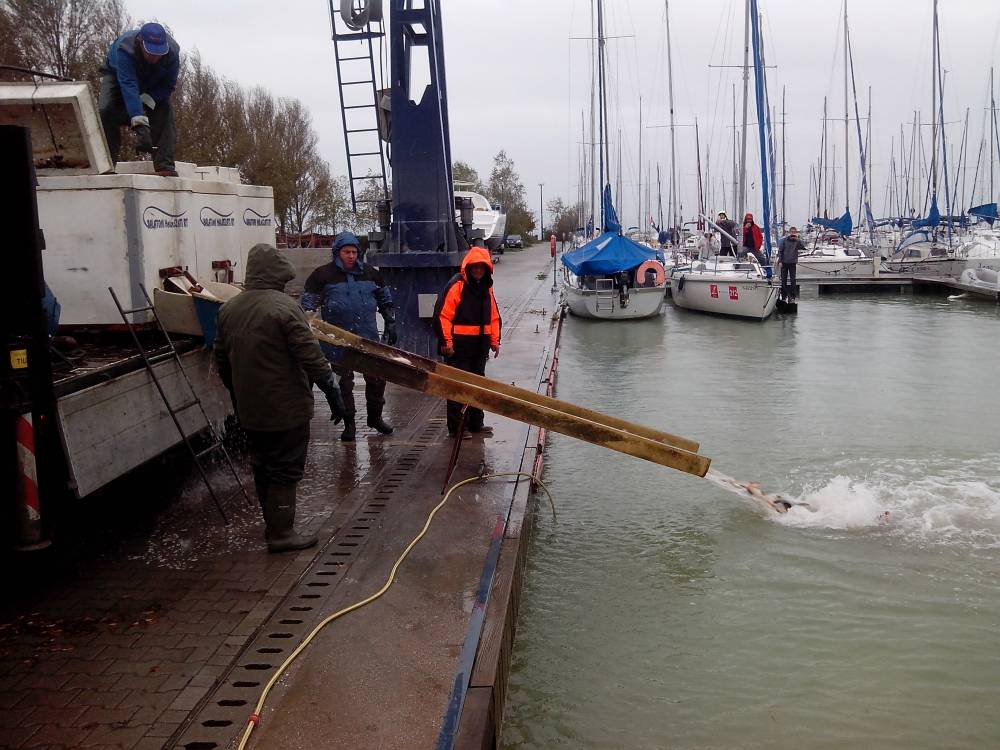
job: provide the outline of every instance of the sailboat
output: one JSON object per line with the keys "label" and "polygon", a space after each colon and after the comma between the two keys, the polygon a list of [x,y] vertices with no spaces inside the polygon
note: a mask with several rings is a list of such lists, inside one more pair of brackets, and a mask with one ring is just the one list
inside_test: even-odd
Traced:
{"label": "sailboat", "polygon": [[562,255],[563,275],[562,282],[563,298],[570,312],[577,316],[598,319],[619,320],[648,318],[660,314],[665,301],[666,289],[666,275],[662,256],[653,249],[622,234],[622,228],[612,201],[611,186],[606,178],[610,168],[610,161],[607,157],[607,102],[605,93],[603,1],[597,0],[597,69],[598,75],[600,180],[603,187],[601,206],[601,234],[578,248]]}
{"label": "sailboat", "polygon": [[[671,288],[673,301],[678,307],[703,312],[763,321],[772,315],[778,300],[779,289],[773,278],[770,266],[762,266],[752,255],[744,259],[716,255],[706,260],[699,259],[686,266],[679,266],[671,269]],[[747,13],[753,32],[754,66],[762,176],[762,188],[764,215],[764,235],[767,259],[771,257],[771,215],[768,185],[769,165],[765,139],[764,69],[761,61],[760,29],[755,0],[748,0]],[[704,215],[702,219],[719,232],[724,231]],[[745,151],[743,152],[741,173],[745,176]],[[729,235],[737,247],[742,244],[738,238]],[[744,114],[744,133],[746,130],[746,114]]]}
{"label": "sailboat", "polygon": [[579,317],[616,320],[649,318],[659,314],[665,302],[666,280],[662,256],[652,249],[623,235],[611,198],[611,186],[606,184],[603,197],[604,232],[596,238],[576,249],[562,254],[563,274],[562,284],[564,298],[570,312]]}

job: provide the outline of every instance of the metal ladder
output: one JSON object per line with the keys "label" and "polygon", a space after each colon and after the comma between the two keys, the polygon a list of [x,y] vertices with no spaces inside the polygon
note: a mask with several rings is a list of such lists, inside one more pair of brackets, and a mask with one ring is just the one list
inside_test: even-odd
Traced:
{"label": "metal ladder", "polygon": [[[124,309],[112,286],[108,289],[143,361],[147,371],[188,451],[197,467],[203,482],[224,522],[228,525],[229,519],[202,463],[203,458],[216,451],[222,454],[239,488],[224,499],[228,501],[240,492],[250,504],[250,498],[220,437],[208,416],[185,370],[172,340],[156,314],[154,306],[143,284],[138,284],[147,304],[133,309]],[[176,407],[172,405],[154,369],[155,365],[169,359],[173,360],[185,383],[190,394],[190,399]],[[157,328],[165,340],[169,351],[151,357],[144,348],[138,336],[136,327],[130,316],[149,311]],[[194,407],[198,408],[210,433],[210,445],[200,450],[196,450],[182,427],[178,415]]]}
{"label": "metal ladder", "polygon": [[328,0],[334,46],[349,182],[353,211],[357,212],[359,204],[374,203],[379,199],[359,196],[363,189],[359,189],[358,184],[374,181],[381,186],[382,198],[388,197],[386,157],[382,144],[383,139],[379,123],[379,94],[376,78],[374,40],[384,38],[384,22],[369,22],[363,32],[350,29],[342,18],[338,0]]}
{"label": "metal ladder", "polygon": [[614,288],[614,282],[610,279],[601,278],[596,280],[596,287],[597,291],[596,298],[596,312],[604,311],[613,312],[614,308],[614,301],[617,293]]}

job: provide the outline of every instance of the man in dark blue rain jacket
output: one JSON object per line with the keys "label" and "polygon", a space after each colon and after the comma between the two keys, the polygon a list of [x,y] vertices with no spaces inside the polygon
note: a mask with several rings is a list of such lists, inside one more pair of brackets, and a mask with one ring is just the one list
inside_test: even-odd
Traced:
{"label": "man in dark blue rain jacket", "polygon": [[[333,261],[314,270],[306,280],[301,302],[306,311],[320,310],[323,320],[369,340],[379,341],[376,312],[383,316],[386,343],[394,346],[397,340],[394,310],[390,289],[385,283],[378,269],[363,263],[359,256],[359,239],[349,231],[337,235],[333,245]],[[345,426],[340,440],[352,442],[356,438],[354,388],[354,372],[343,365],[337,348],[321,342],[324,352],[340,379],[340,387],[346,410]],[[367,412],[367,425],[382,434],[392,434],[393,428],[383,420],[385,380],[364,374]]]}
{"label": "man in dark blue rain jacket", "polygon": [[136,137],[136,148],[139,152],[152,153],[155,172],[163,176],[176,176],[174,158],[176,135],[174,116],[170,100],[178,80],[180,61],[178,44],[159,23],[147,23],[137,30],[127,32],[113,42],[101,72],[99,110],[112,161],[118,162],[121,145],[121,127],[129,125]]}

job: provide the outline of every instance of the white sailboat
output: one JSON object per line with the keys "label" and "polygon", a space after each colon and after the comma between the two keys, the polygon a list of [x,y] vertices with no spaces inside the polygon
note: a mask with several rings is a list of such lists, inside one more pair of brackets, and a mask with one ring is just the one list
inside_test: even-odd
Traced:
{"label": "white sailboat", "polygon": [[687,267],[675,267],[671,273],[671,286],[673,302],[679,307],[709,313],[764,321],[772,314],[778,300],[779,288],[751,255],[746,259],[717,255],[707,260],[697,260]]}

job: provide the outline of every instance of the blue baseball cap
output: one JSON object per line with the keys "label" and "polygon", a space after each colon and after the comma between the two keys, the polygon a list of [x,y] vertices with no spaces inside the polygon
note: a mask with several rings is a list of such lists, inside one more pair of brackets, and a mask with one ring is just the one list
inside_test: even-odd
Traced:
{"label": "blue baseball cap", "polygon": [[169,46],[167,33],[162,25],[154,22],[143,24],[139,31],[139,36],[142,42],[143,49],[150,55],[159,56],[166,55],[169,51]]}
{"label": "blue baseball cap", "polygon": [[342,247],[351,246],[360,249],[360,242],[356,235],[350,232],[342,232],[337,235],[333,244],[333,249],[338,252]]}

